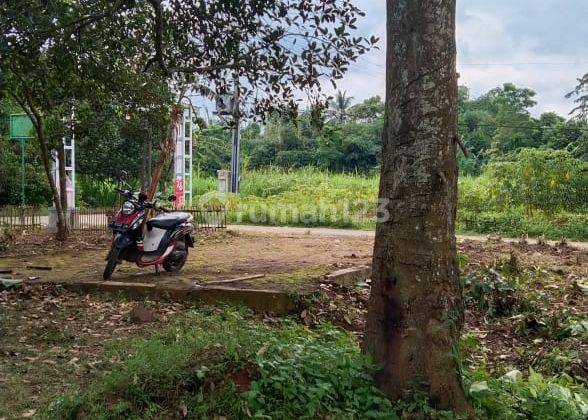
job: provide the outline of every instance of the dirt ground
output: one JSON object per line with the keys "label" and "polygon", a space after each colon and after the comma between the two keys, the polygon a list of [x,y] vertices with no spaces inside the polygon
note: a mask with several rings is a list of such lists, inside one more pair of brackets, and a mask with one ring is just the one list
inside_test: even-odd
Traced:
{"label": "dirt ground", "polygon": [[108,367],[114,361],[108,353],[109,346],[116,340],[146,335],[167,322],[178,312],[186,309],[181,303],[148,301],[139,303],[153,312],[153,322],[143,322],[130,316],[138,302],[97,295],[80,295],[66,291],[56,285],[33,285],[0,293],[0,420],[32,416],[37,408],[47,399],[83,384]]}
{"label": "dirt ground", "polygon": [[[20,238],[9,250],[0,255],[0,268],[13,268],[12,276],[25,279],[24,286],[0,292],[0,419],[31,416],[42,403],[67,389],[82,385],[104,370],[113,362],[108,350],[121,339],[149,335],[191,305],[160,301],[136,301],[112,296],[75,294],[55,285],[40,285],[38,280],[70,281],[77,278],[100,279],[108,242],[108,236],[88,235],[74,238],[64,250],[47,235],[28,235]],[[154,275],[152,269],[140,269],[126,262],[114,276],[118,281],[201,282],[260,274],[265,277],[237,283],[242,287],[255,287],[318,291],[298,315],[299,319],[310,326],[325,320],[336,323],[361,338],[369,295],[369,281],[348,289],[326,282],[323,275],[336,269],[370,263],[373,239],[364,237],[320,237],[308,235],[276,235],[250,233],[200,235],[197,247],[183,273],[177,277],[166,274]],[[588,298],[575,284],[588,280],[588,252],[572,248],[498,242],[465,240],[459,245],[463,276],[494,266],[499,261],[516,259],[517,268],[535,273],[533,288],[548,313],[568,311],[579,317],[588,317]],[[541,364],[544,356],[559,348],[563,352],[574,350],[578,355],[571,363],[579,378],[587,372],[588,344],[585,340],[557,339],[518,334],[515,327],[520,321],[514,315],[501,322],[487,322],[484,314],[474,307],[467,306],[464,333],[475,337],[481,344],[472,354],[472,361],[485,362],[491,370],[501,371],[514,367],[521,369]],[[151,314],[149,322],[133,318],[133,309],[142,304]],[[49,271],[26,268],[31,265],[47,265],[53,268]],[[0,274],[3,279],[11,275]]]}
{"label": "dirt ground", "polygon": [[[195,248],[190,250],[189,259],[181,273],[172,275],[162,272],[156,276],[153,267],[140,268],[131,263],[126,262],[119,266],[112,277],[113,281],[157,283],[185,283],[215,281],[261,275],[265,276],[251,280],[240,281],[232,285],[244,288],[266,288],[297,292],[315,289],[315,280],[341,267],[368,264],[371,259],[371,241],[364,238],[318,238],[305,235],[274,236],[265,234],[217,232],[199,235]],[[28,238],[32,241],[28,243],[22,239],[4,255],[0,254],[0,268],[13,269],[13,277],[33,281],[69,282],[73,281],[100,280],[105,263],[104,258],[107,253],[108,236],[78,236],[64,250],[44,234]],[[30,267],[51,267],[51,271]]]}

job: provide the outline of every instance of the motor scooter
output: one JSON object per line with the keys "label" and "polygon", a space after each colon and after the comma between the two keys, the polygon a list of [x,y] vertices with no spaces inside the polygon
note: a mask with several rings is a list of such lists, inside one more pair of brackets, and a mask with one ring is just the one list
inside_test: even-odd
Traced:
{"label": "motor scooter", "polygon": [[[179,272],[185,264],[188,256],[188,248],[194,247],[194,241],[192,235],[194,231],[193,219],[192,215],[188,213],[170,210],[158,204],[156,199],[152,202],[147,200],[147,195],[142,192],[136,193],[126,190],[115,188],[118,193],[125,198],[121,208],[114,216],[109,224],[109,228],[113,231],[113,238],[111,248],[105,260],[107,261],[103,274],[105,280],[109,279],[116,268],[123,260],[133,262],[140,267],[155,266],[157,272],[160,265],[168,272]],[[160,213],[146,220],[151,210]],[[175,201],[175,197],[171,196],[169,201]]]}

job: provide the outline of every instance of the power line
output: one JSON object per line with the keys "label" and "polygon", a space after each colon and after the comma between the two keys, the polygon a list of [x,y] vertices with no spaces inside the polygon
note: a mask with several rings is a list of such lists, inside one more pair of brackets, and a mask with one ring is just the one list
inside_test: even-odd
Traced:
{"label": "power line", "polygon": [[494,62],[496,63],[488,62],[482,63],[468,62],[464,62],[458,63],[458,66],[462,65],[465,66],[499,66],[522,65],[581,65],[588,64],[588,61],[572,61],[568,62]]}
{"label": "power line", "polygon": [[[543,126],[531,126],[519,125],[497,124],[480,124],[476,123],[473,128],[485,127],[492,128],[509,128],[523,130],[547,130],[552,129],[564,131],[584,131],[588,132],[588,127],[580,127],[576,128],[572,127],[565,127]],[[458,122],[459,125],[468,127],[471,125],[464,122]]]}
{"label": "power line", "polygon": [[[458,60],[457,66],[503,66],[530,65],[584,65],[588,64],[588,61],[577,60],[575,61],[561,61],[559,62],[555,61],[533,62],[529,61],[525,62],[459,62]],[[373,62],[369,60],[362,56],[357,59],[356,65],[361,64],[365,64],[380,68],[385,68],[385,64]]]}

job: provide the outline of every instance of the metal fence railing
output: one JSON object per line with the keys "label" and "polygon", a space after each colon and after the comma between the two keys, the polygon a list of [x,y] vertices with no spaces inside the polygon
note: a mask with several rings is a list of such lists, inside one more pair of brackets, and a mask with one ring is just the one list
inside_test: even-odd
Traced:
{"label": "metal fence railing", "polygon": [[47,217],[47,212],[46,208],[35,206],[0,206],[0,226],[11,228],[26,229],[37,229],[42,227]]}
{"label": "metal fence railing", "polygon": [[[25,229],[35,229],[48,227],[51,219],[56,220],[55,210],[44,207],[30,206],[23,207],[19,206],[0,206],[0,226],[5,226],[10,228]],[[107,231],[108,225],[114,214],[118,211],[118,208],[80,208],[67,211],[67,222],[71,229],[77,231]],[[203,209],[194,207],[186,207],[178,210],[193,214],[195,228],[199,230],[214,230],[225,229],[227,225],[226,209],[224,207]]]}
{"label": "metal fence railing", "polygon": [[[71,211],[69,223],[73,230],[82,230],[95,231],[106,230],[111,219],[118,210],[118,208],[104,208],[102,209],[76,209]],[[196,229],[203,230],[216,230],[226,228],[226,212],[224,208],[212,209],[205,209],[188,207],[178,209],[178,211],[188,212],[193,216]]]}
{"label": "metal fence railing", "polygon": [[204,208],[185,207],[180,209],[180,211],[191,213],[193,217],[196,229],[205,230],[214,230],[225,229],[227,226],[227,213],[225,207],[202,209]]}
{"label": "metal fence railing", "polygon": [[117,210],[113,208],[77,208],[79,209],[70,210],[68,215],[69,219],[68,222],[72,230],[99,231],[106,230],[110,221]]}

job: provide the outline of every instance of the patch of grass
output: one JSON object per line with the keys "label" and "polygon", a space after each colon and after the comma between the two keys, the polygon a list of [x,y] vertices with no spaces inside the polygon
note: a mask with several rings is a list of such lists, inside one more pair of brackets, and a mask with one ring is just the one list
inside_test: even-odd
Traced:
{"label": "patch of grass", "polygon": [[520,237],[524,236],[535,237],[544,237],[548,239],[557,240],[564,238],[579,240],[588,240],[588,213],[572,213],[564,212],[554,215],[550,215],[537,211],[530,215],[525,213],[522,208],[508,208],[502,211],[486,211],[476,212],[458,206],[457,228],[461,233],[488,234],[498,234],[511,237]]}
{"label": "patch of grass", "polygon": [[2,388],[5,388],[11,392],[0,392],[0,419],[7,415],[7,418],[16,418],[27,409],[31,409],[34,403],[30,398],[26,385],[20,377],[20,376],[15,375],[2,384]]}
{"label": "patch of grass", "polygon": [[[42,413],[43,418],[73,418],[77,417],[102,418],[124,417],[128,418],[175,417],[185,412],[189,418],[212,418],[216,415],[231,418],[276,416],[280,418],[318,418],[329,414],[339,418],[395,418],[390,403],[373,387],[371,376],[374,367],[359,352],[356,344],[345,332],[326,326],[314,332],[290,321],[276,321],[274,328],[261,323],[244,310],[227,308],[223,310],[208,309],[191,312],[166,330],[148,339],[135,341],[126,346],[117,345],[112,358],[120,360],[109,373],[105,374],[84,392],[69,394],[53,401]],[[235,390],[235,377],[246,378],[245,382],[252,381],[247,391],[242,393]]]}
{"label": "patch of grass", "polygon": [[[244,172],[239,196],[231,195],[227,201],[229,222],[234,223],[286,226],[320,226],[342,228],[371,229],[375,228],[379,178],[375,175],[367,175],[356,173],[332,173],[311,167],[292,170],[272,168]],[[513,237],[527,236],[554,239],[565,238],[579,240],[588,240],[588,213],[578,210],[574,212],[562,210],[550,214],[536,209],[530,214],[526,206],[513,204],[507,200],[497,201],[492,192],[495,187],[494,182],[486,176],[460,178],[458,182],[459,195],[457,228],[461,233],[498,234]],[[193,191],[195,197],[205,196],[201,201],[207,203],[206,193],[216,191],[216,178],[195,173]],[[219,205],[218,197],[214,193],[209,204]]]}
{"label": "patch of grass", "polygon": [[76,336],[61,325],[48,324],[43,327],[39,332],[38,339],[45,344],[49,345],[53,345],[62,346],[70,344],[76,340]]}
{"label": "patch of grass", "polygon": [[[564,373],[581,380],[581,375],[577,375],[577,373],[582,371],[582,360],[578,351],[572,348],[565,350],[567,349],[554,348],[543,356],[540,359],[537,364],[538,370],[545,372],[549,372],[552,374],[560,374]],[[575,342],[576,346],[579,343]]]}

